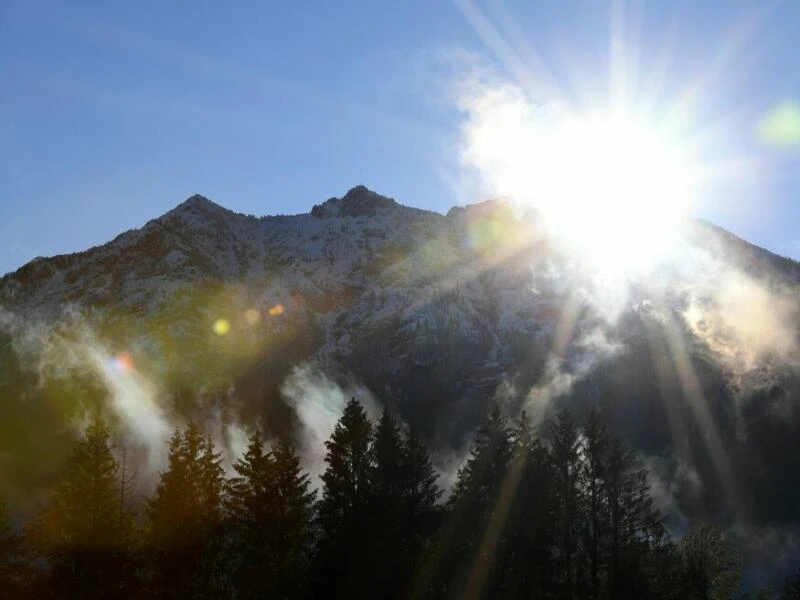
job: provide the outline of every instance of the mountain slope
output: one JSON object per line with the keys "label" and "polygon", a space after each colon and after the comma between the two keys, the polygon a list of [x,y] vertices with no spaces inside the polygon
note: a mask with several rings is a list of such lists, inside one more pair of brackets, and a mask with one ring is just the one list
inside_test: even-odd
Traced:
{"label": "mountain slope", "polygon": [[[56,435],[85,405],[119,393],[105,363],[98,368],[91,357],[125,358],[153,391],[155,409],[170,414],[213,410],[245,423],[259,417],[274,434],[297,429],[302,419],[282,390],[295,367],[308,364],[344,385],[355,380],[390,405],[439,449],[460,448],[494,397],[514,416],[523,408],[544,427],[555,406],[565,403],[580,411],[599,403],[620,432],[640,450],[665,488],[664,507],[677,517],[703,515],[750,527],[794,527],[800,522],[798,486],[785,485],[800,475],[792,457],[799,451],[797,345],[800,267],[702,221],[686,223],[679,254],[649,275],[612,282],[560,247],[534,212],[522,213],[502,201],[451,209],[446,216],[407,207],[359,186],[300,215],[256,218],[235,213],[195,195],[164,215],[105,244],[77,254],[36,259],[0,280],[2,393],[6,418],[0,450],[6,478],[24,486],[37,478],[14,458],[40,453],[35,435]],[[92,372],[103,373],[103,383],[92,382]]]}

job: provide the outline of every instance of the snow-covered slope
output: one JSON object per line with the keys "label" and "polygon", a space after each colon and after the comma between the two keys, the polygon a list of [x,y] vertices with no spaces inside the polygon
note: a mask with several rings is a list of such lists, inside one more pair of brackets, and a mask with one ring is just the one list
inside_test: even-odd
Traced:
{"label": "snow-covered slope", "polygon": [[233,213],[197,195],[141,228],[124,233],[105,245],[76,254],[35,260],[1,280],[0,305],[26,318],[54,318],[66,305],[77,306],[101,320],[127,320],[129,339],[135,323],[146,331],[147,321],[168,319],[171,332],[207,330],[217,317],[240,322],[248,310],[255,310],[268,321],[272,307],[280,306],[281,320],[312,318],[322,329],[322,342],[314,355],[321,360],[347,361],[355,349],[355,341],[391,324],[393,331],[385,343],[404,334],[417,338],[417,355],[425,354],[424,339],[449,333],[468,345],[488,344],[491,364],[504,360],[506,340],[534,333],[540,326],[537,306],[547,311],[549,299],[543,297],[532,307],[532,272],[526,255],[500,257],[499,235],[519,235],[519,223],[513,214],[490,204],[451,211],[447,216],[409,208],[360,186],[313,208],[310,214],[256,218]]}
{"label": "snow-covered slope", "polygon": [[[292,328],[296,332],[314,328],[314,343],[307,356],[356,373],[382,388],[426,368],[452,370],[438,379],[458,378],[457,391],[495,389],[503,376],[525,364],[538,375],[546,359],[566,301],[579,302],[581,319],[592,323],[598,306],[586,296],[596,292],[574,260],[558,253],[537,223],[536,214],[521,215],[500,201],[452,209],[446,216],[401,205],[359,185],[340,198],[331,198],[306,214],[257,218],[234,213],[197,194],[139,229],[125,232],[107,244],[76,254],[36,259],[0,280],[0,306],[25,320],[56,319],[66,306],[79,308],[115,347],[139,348],[164,369],[187,370],[206,363],[196,355],[222,351],[207,342],[217,319],[224,318],[232,327],[231,338],[244,335],[255,348],[270,331]],[[785,284],[800,282],[799,265],[752,246],[713,225],[697,222],[688,225],[685,243],[718,263],[761,278],[766,273]],[[670,292],[688,284],[686,269],[666,269],[662,289]],[[652,300],[649,293],[624,299],[629,302]],[[683,309],[679,293],[674,294],[674,306]],[[223,379],[230,374],[214,370]]]}

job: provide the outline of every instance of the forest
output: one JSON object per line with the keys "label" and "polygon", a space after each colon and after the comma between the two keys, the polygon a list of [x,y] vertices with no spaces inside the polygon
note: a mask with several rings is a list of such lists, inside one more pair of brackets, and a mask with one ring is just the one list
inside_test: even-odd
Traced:
{"label": "forest", "polygon": [[386,410],[375,424],[356,398],[349,401],[325,446],[325,470],[318,485],[302,467],[297,450],[288,439],[266,439],[259,430],[252,431],[246,450],[227,475],[212,437],[195,422],[175,431],[169,443],[168,460],[149,499],[134,496],[132,476],[115,444],[113,428],[100,416],[95,416],[46,495],[24,522],[12,517],[7,502],[0,504],[0,597],[11,599],[222,598],[236,599],[366,598],[408,599],[484,598],[718,600],[733,598],[800,600],[800,570],[778,587],[741,586],[742,563],[732,542],[713,524],[696,523],[686,531],[671,533],[655,504],[647,473],[633,452],[610,429],[597,409],[580,424],[566,409],[558,413],[544,432],[535,431],[526,415],[510,423],[497,405],[491,408],[451,489],[441,489],[428,447]]}

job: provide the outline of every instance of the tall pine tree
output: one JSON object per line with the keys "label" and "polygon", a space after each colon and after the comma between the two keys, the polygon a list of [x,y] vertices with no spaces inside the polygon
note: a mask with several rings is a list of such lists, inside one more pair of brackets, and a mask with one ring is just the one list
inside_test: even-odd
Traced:
{"label": "tall pine tree", "polygon": [[550,455],[553,480],[553,514],[555,527],[558,533],[554,550],[555,565],[558,579],[558,597],[573,598],[578,594],[578,581],[581,575],[579,538],[582,494],[580,488],[582,471],[581,464],[582,442],[576,422],[568,411],[561,409],[552,428],[552,438]]}
{"label": "tall pine tree", "polygon": [[584,545],[586,549],[589,566],[587,586],[589,599],[596,600],[600,597],[605,579],[604,566],[604,554],[606,538],[606,478],[608,451],[608,433],[597,409],[593,408],[590,412],[584,432],[582,479],[586,505],[587,517],[584,521]]}
{"label": "tall pine tree", "polygon": [[257,429],[250,437],[247,452],[232,465],[238,476],[229,481],[226,503],[233,548],[233,582],[242,598],[296,598],[302,596],[311,548],[312,536],[311,524],[315,494],[309,491],[309,478],[301,469],[298,456],[288,444],[279,443],[274,450],[267,451],[261,432]]}
{"label": "tall pine tree", "polygon": [[519,472],[519,479],[508,522],[509,551],[509,580],[507,585],[510,594],[517,597],[546,596],[552,591],[552,575],[553,517],[550,461],[547,450],[536,437],[527,416],[523,411],[514,434],[514,451],[511,469]]}
{"label": "tall pine tree", "polygon": [[[369,580],[368,586],[377,593],[380,589],[385,597],[392,597],[400,592],[398,585],[403,583],[397,576],[399,570],[404,571],[408,558],[405,554],[404,539],[406,532],[404,486],[402,478],[403,464],[403,441],[398,425],[385,408],[376,427],[370,449],[372,467],[369,506],[362,518],[368,521],[371,534],[368,544],[370,549],[369,564],[364,565],[364,577]],[[395,565],[385,560],[389,556],[395,557]]]}
{"label": "tall pine tree", "polygon": [[491,408],[486,423],[479,429],[468,459],[460,470],[449,502],[450,522],[444,538],[444,587],[470,597],[491,597],[501,593],[503,579],[502,570],[508,566],[503,555],[506,519],[512,498],[504,484],[513,453],[511,434],[498,406],[494,404]]}
{"label": "tall pine tree", "polygon": [[219,453],[215,452],[213,442],[196,424],[191,423],[182,434],[177,430],[170,441],[167,470],[161,473],[157,488],[147,507],[150,526],[150,538],[153,545],[153,585],[156,592],[167,597],[199,598],[213,594],[220,584],[221,570],[221,539],[220,532],[224,476]]}
{"label": "tall pine tree", "polygon": [[48,585],[59,598],[110,598],[123,596],[125,592],[120,585],[123,578],[120,569],[126,565],[121,557],[125,549],[125,542],[120,524],[118,490],[118,466],[111,449],[109,428],[97,417],[87,429],[84,438],[77,443],[68,461],[61,479],[51,492],[49,502],[33,524],[32,536],[37,548],[48,563]]}
{"label": "tall pine tree", "polygon": [[274,468],[274,490],[276,495],[273,544],[276,550],[275,555],[277,570],[274,589],[276,598],[288,599],[303,597],[307,589],[307,578],[313,543],[313,517],[316,492],[309,489],[310,483],[309,476],[302,471],[299,457],[293,447],[284,441],[280,441],[273,450]]}
{"label": "tall pine tree", "polygon": [[405,543],[409,545],[409,555],[416,556],[424,545],[435,532],[440,523],[442,511],[438,503],[442,493],[437,483],[437,478],[428,449],[414,431],[409,431],[403,443],[401,466],[399,475],[402,482],[402,494],[404,502],[404,530],[406,534]]}
{"label": "tall pine tree", "polygon": [[369,514],[372,536],[370,543],[372,563],[366,570],[374,594],[387,598],[406,598],[420,593],[418,582],[413,576],[420,562],[423,550],[433,534],[438,523],[439,508],[436,504],[441,492],[436,484],[436,478],[428,451],[415,434],[403,435],[389,411],[385,409],[376,428],[372,445],[373,477]]}
{"label": "tall pine tree", "polygon": [[315,563],[316,594],[334,598],[365,598],[372,597],[368,578],[364,576],[364,566],[373,560],[369,546],[371,535],[368,516],[372,497],[373,467],[371,447],[372,427],[361,404],[354,397],[348,403],[330,438],[326,443],[326,469],[322,476],[323,492],[318,508],[320,536]]}

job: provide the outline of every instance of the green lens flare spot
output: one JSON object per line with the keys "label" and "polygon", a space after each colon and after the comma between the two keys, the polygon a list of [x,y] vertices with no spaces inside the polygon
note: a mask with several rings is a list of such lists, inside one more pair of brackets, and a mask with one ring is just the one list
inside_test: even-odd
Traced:
{"label": "green lens flare spot", "polygon": [[800,104],[791,101],[780,104],[771,110],[758,121],[755,131],[759,140],[766,144],[778,146],[792,146],[800,144]]}

